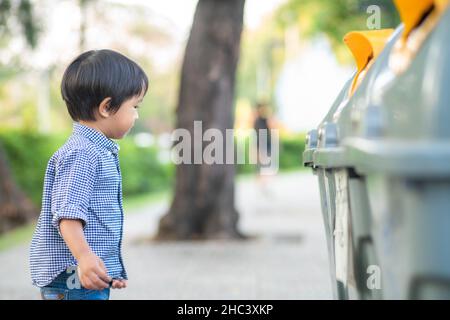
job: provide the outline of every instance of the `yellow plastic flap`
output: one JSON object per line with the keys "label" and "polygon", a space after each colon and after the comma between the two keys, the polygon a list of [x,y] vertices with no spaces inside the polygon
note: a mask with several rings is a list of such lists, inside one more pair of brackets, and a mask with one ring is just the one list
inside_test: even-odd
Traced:
{"label": "yellow plastic flap", "polygon": [[406,38],[410,33],[419,23],[427,12],[431,10],[435,3],[435,2],[443,2],[438,0],[393,0],[396,6],[399,13],[401,19],[404,25],[403,37]]}
{"label": "yellow plastic flap", "polygon": [[376,58],[380,54],[384,47],[388,39],[394,31],[393,29],[381,29],[383,30],[361,31],[354,31],[349,33],[344,36],[344,41],[349,48],[353,55],[357,66],[358,72],[362,71],[366,66],[371,59]]}

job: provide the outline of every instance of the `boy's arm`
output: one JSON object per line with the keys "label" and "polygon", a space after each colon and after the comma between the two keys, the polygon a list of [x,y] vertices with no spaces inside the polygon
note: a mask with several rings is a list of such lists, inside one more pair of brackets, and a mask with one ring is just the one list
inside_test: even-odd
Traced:
{"label": "boy's arm", "polygon": [[83,227],[81,220],[62,219],[59,224],[61,235],[75,258],[78,262],[79,270],[79,278],[82,285],[85,289],[101,290],[109,287],[109,284],[112,279],[107,274],[106,268],[102,260],[96,255],[92,251],[84,236]]}

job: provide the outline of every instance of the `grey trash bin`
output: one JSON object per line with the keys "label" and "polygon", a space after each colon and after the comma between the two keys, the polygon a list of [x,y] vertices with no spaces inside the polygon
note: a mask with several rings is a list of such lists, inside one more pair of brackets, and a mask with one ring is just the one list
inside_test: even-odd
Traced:
{"label": "grey trash bin", "polygon": [[[450,12],[447,0],[417,0],[416,12],[404,11],[404,0],[397,0],[397,4],[404,23],[387,38],[380,52],[380,41],[387,36],[388,31],[351,34],[356,42],[350,44],[358,64],[358,72],[347,82],[327,115],[317,128],[309,132],[303,159],[305,166],[310,166],[318,177],[322,212],[325,226],[334,294],[338,299],[381,299],[450,298],[450,76],[450,44],[447,37],[450,26]],[[370,62],[361,66],[365,54]],[[371,48],[373,55],[364,51],[364,46]]]}

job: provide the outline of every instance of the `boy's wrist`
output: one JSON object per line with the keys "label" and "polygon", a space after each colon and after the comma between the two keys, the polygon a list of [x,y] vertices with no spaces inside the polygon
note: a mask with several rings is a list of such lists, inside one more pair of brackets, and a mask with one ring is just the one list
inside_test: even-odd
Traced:
{"label": "boy's wrist", "polygon": [[81,260],[85,257],[89,256],[93,254],[92,250],[89,248],[86,248],[82,249],[75,254],[74,255],[75,259],[79,262]]}

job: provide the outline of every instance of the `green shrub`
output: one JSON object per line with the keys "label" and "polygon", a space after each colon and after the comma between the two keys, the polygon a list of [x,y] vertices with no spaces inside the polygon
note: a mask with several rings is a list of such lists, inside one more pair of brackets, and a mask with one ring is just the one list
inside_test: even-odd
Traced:
{"label": "green shrub", "polygon": [[[57,149],[62,146],[68,137],[70,133],[45,135],[31,132],[16,130],[1,130],[0,135],[0,143],[4,149],[14,177],[19,185],[31,199],[36,206],[40,208],[43,186],[43,181],[48,160]],[[118,142],[121,146],[120,159],[123,183],[123,192],[124,196],[140,194],[167,189],[172,184],[174,177],[174,165],[170,163],[163,164],[158,159],[158,149],[154,147],[139,148],[134,142],[131,136]],[[279,168],[281,170],[302,168],[301,157],[304,147],[304,134],[280,137]],[[245,164],[236,165],[238,174],[256,172],[256,166],[248,163],[248,138],[235,143],[240,144],[245,143],[247,152],[245,152],[246,160]]]}
{"label": "green shrub", "polygon": [[[62,146],[70,134],[59,134],[45,135],[32,132],[27,132],[16,130],[9,130],[7,131],[0,131],[0,142],[4,149],[14,177],[19,186],[23,189],[37,207],[40,207],[43,188],[43,184],[46,168],[48,161],[52,155],[58,148]],[[162,190],[170,186],[173,176],[173,166],[170,164],[161,164],[157,158],[157,150],[154,148],[141,148],[136,146],[131,138],[126,138],[118,143],[121,145],[120,162],[123,179],[123,192],[124,196]]]}
{"label": "green shrub", "polygon": [[[281,135],[279,142],[279,171],[294,169],[299,169],[303,167],[302,162],[302,154],[304,150],[305,146],[305,134],[297,134],[293,135]],[[236,139],[236,145],[242,148],[245,146],[246,151],[245,156],[246,159],[245,164],[237,164],[237,172],[241,174],[250,173],[254,173],[258,170],[255,164],[249,164],[249,139],[245,138],[240,140]]]}
{"label": "green shrub", "polygon": [[302,160],[302,155],[304,151],[305,147],[305,134],[297,134],[290,136],[285,136],[280,138],[280,151],[279,164],[280,170],[284,170],[303,167]]}
{"label": "green shrub", "polygon": [[61,136],[55,135],[44,135],[31,132],[27,132],[16,130],[0,131],[0,142],[6,152],[6,156],[14,177],[18,184],[38,207],[40,205],[43,188],[43,182],[47,163],[52,154],[63,144],[65,139]]}
{"label": "green shrub", "polygon": [[151,147],[139,147],[129,138],[123,140],[119,143],[121,148],[120,155],[120,161],[123,183],[123,191],[124,195],[131,195],[144,193],[148,192],[159,191],[166,189],[170,186],[173,179],[174,167],[171,163],[163,164],[158,160],[158,149]]}

